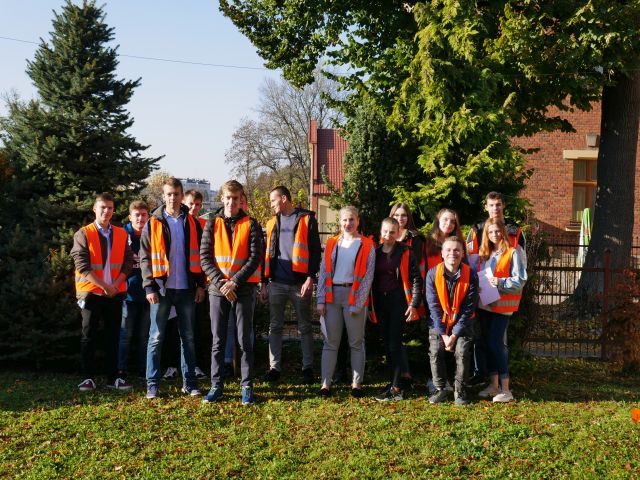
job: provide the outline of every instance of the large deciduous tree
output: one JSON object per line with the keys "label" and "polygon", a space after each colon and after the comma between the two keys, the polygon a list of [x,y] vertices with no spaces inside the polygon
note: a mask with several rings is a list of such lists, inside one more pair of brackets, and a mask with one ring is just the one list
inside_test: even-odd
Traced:
{"label": "large deciduous tree", "polygon": [[[399,186],[396,194],[432,210],[443,204],[452,204],[474,216],[486,191],[494,187],[513,195],[521,188],[526,174],[521,153],[508,142],[511,137],[558,129],[571,132],[572,126],[560,116],[548,117],[548,107],[591,109],[591,103],[601,98],[603,86],[613,86],[623,76],[638,68],[637,53],[640,49],[640,29],[636,28],[640,2],[599,0],[535,0],[524,2],[491,2],[447,0],[392,2],[372,2],[332,0],[257,2],[242,0],[221,0],[221,9],[257,47],[269,66],[282,68],[286,78],[303,85],[320,60],[327,59],[326,64],[347,71],[334,76],[350,94],[343,106],[348,116],[365,95],[370,96],[390,115],[390,123],[406,141],[422,145],[419,161],[424,170],[424,180],[415,189]],[[608,133],[603,130],[603,145]]]}
{"label": "large deciduous tree", "polygon": [[33,60],[28,62],[27,71],[37,90],[37,99],[25,103],[15,98],[9,100],[7,117],[0,119],[0,137],[4,145],[5,170],[11,172],[0,199],[0,357],[43,365],[76,353],[78,316],[73,293],[73,263],[68,254],[73,232],[93,217],[91,209],[96,193],[105,191],[114,193],[119,213],[126,210],[128,201],[139,194],[158,159],[144,156],[145,147],[126,131],[134,124],[125,107],[140,81],[118,80],[115,71],[118,63],[116,47],[109,45],[115,33],[104,21],[104,12],[90,0],[77,5],[68,1],[54,17],[50,41],[42,40]]}
{"label": "large deciduous tree", "polygon": [[337,113],[328,106],[328,102],[336,96],[334,83],[321,76],[317,76],[317,80],[303,88],[297,88],[285,80],[265,79],[260,91],[260,102],[256,109],[256,119],[244,118],[233,134],[231,147],[226,153],[226,162],[232,165],[233,172],[244,183],[247,190],[252,191],[260,182],[264,187],[265,181],[269,181],[274,185],[280,183],[287,185],[291,191],[305,190],[308,198],[310,185],[310,155],[308,143],[308,129],[311,120],[317,120],[319,128],[326,128],[337,119]]}

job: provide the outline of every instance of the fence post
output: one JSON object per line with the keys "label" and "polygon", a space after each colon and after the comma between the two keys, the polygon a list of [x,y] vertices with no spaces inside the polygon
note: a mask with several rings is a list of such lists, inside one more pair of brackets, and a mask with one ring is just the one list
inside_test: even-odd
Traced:
{"label": "fence post", "polygon": [[608,356],[607,347],[607,341],[605,333],[605,328],[609,321],[609,299],[611,284],[610,286],[611,278],[611,250],[607,247],[604,251],[603,290],[603,298],[602,319],[601,326],[602,330],[601,339],[601,360],[607,360]]}

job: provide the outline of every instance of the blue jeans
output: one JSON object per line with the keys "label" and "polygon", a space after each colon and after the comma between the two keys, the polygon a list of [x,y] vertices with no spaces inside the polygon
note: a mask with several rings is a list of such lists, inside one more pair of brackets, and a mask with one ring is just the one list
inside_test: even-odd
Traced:
{"label": "blue jeans", "polygon": [[145,300],[144,302],[138,302],[126,301],[124,305],[121,325],[118,358],[118,367],[121,372],[127,372],[129,356],[132,336],[137,338],[137,358],[136,367],[143,375],[146,368],[147,347],[150,327],[149,303]]}
{"label": "blue jeans", "polygon": [[481,327],[482,337],[485,349],[488,375],[498,374],[500,378],[509,378],[508,357],[508,349],[505,340],[510,316],[479,309],[479,318]]}
{"label": "blue jeans", "polygon": [[196,387],[197,383],[195,376],[195,353],[192,314],[194,306],[194,291],[190,289],[166,289],[166,296],[160,296],[159,303],[150,305],[150,328],[147,352],[147,382],[149,386],[158,384],[161,377],[161,352],[167,323],[171,307],[175,306],[177,315],[176,319],[180,335],[182,357],[181,361],[182,373],[185,385],[189,387]]}

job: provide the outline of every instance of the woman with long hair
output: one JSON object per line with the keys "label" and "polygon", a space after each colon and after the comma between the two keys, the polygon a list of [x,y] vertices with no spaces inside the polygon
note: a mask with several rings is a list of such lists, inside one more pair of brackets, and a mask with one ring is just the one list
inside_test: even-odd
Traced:
{"label": "woman with long hair", "polygon": [[342,207],[339,213],[340,234],[328,239],[320,269],[317,292],[317,310],[324,319],[323,331],[324,337],[321,366],[322,384],[319,395],[323,397],[329,396],[343,329],[346,326],[351,353],[352,381],[352,396],[361,398],[365,361],[364,337],[365,329],[365,313],[375,269],[375,246],[372,240],[358,233],[359,219],[358,210],[352,206]]}
{"label": "woman with long hair", "polygon": [[430,234],[426,241],[427,270],[442,262],[441,249],[445,239],[451,236],[459,238],[463,238],[460,222],[458,214],[454,210],[447,208],[442,208],[436,214],[433,222],[433,226]]}
{"label": "woman with long hair", "polygon": [[510,318],[518,309],[524,285],[527,279],[526,267],[522,250],[518,247],[514,248],[510,246],[505,223],[499,219],[489,218],[484,226],[478,260],[472,267],[476,268],[479,275],[487,276],[488,283],[498,291],[499,299],[486,305],[479,303],[478,313],[483,342],[485,346],[490,383],[487,388],[479,392],[481,398],[492,398],[494,402],[511,402],[514,398],[510,390],[510,378],[508,364],[508,350],[504,340]]}
{"label": "woman with long hair", "polygon": [[385,218],[381,224],[380,237],[382,242],[376,249],[375,272],[372,291],[371,312],[372,321],[378,323],[385,348],[391,383],[375,399],[379,401],[403,400],[403,392],[400,384],[402,361],[402,338],[405,322],[417,321],[419,317],[417,308],[422,300],[422,281],[417,263],[410,247],[396,240],[399,228],[398,222],[392,218]]}
{"label": "woman with long hair", "polygon": [[[417,262],[423,286],[423,293],[422,298],[424,298],[424,282],[426,277],[427,267],[427,261],[425,249],[425,236],[417,230],[414,221],[409,205],[403,202],[398,202],[393,205],[390,211],[389,216],[397,221],[399,225],[399,231],[396,239],[410,247]],[[402,355],[401,368],[401,382],[403,391],[409,391],[412,387],[412,377],[410,371],[406,348],[402,345],[401,351]],[[418,308],[418,314],[423,317],[426,316],[426,311],[425,306],[421,303]]]}

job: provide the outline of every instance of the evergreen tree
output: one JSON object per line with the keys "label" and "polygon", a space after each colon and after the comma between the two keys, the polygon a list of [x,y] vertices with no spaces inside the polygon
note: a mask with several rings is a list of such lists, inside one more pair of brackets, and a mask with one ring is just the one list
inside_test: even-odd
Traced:
{"label": "evergreen tree", "polygon": [[73,287],[73,263],[69,255],[73,232],[93,218],[91,207],[97,193],[105,191],[115,194],[119,218],[130,200],[139,195],[147,178],[159,159],[143,157],[146,148],[127,132],[133,122],[125,108],[140,80],[128,81],[116,79],[117,49],[108,45],[114,38],[113,30],[104,21],[104,13],[94,2],[85,0],[80,6],[67,1],[60,14],[54,13],[50,44],[42,40],[33,60],[28,63],[27,72],[37,89],[38,99],[26,103],[14,98],[8,101],[8,117],[0,119],[0,138],[4,144],[2,171],[8,174],[0,198],[0,358],[49,366],[51,361],[76,357],[79,322]]}

